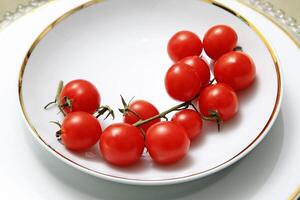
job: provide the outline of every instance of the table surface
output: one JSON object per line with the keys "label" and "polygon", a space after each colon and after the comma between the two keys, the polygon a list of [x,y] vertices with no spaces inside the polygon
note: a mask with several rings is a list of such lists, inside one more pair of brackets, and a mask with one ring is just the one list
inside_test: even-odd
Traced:
{"label": "table surface", "polygon": [[298,65],[300,52],[296,45],[276,26],[257,13],[234,1],[219,0],[238,11],[255,23],[269,40],[278,56],[284,77],[284,96],[280,113],[272,129],[263,141],[246,157],[237,163],[219,173],[200,180],[182,184],[166,186],[155,186],[149,187],[126,185],[105,181],[83,173],[65,164],[46,151],[32,136],[22,119],[18,106],[17,85],[19,69],[25,54],[32,42],[45,26],[69,9],[86,1],[87,0],[61,0],[49,4],[21,18],[5,29],[0,32],[0,70],[0,89],[3,93],[0,100],[2,114],[0,115],[2,142],[0,146],[0,156],[2,160],[0,167],[0,199],[72,199],[144,199],[219,199],[287,199],[296,189],[300,184],[300,138],[298,130],[298,122],[300,110],[300,101],[298,88],[300,84],[298,76],[300,72]]}

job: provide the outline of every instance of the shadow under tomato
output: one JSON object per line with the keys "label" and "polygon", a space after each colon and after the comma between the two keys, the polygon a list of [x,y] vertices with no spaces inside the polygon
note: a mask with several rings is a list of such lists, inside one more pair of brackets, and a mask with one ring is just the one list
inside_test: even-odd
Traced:
{"label": "shadow under tomato", "polygon": [[201,148],[201,146],[205,143],[206,137],[206,130],[201,129],[203,130],[202,131],[200,135],[192,140],[190,144],[190,150],[193,150],[195,148]]}
{"label": "shadow under tomato", "polygon": [[151,165],[149,165],[149,162],[151,162],[151,157],[150,159],[149,155],[142,155],[141,159],[136,163],[132,165],[128,166],[119,166],[113,165],[108,163],[113,170],[114,168],[114,170],[126,173],[141,173],[151,167]]}
{"label": "shadow under tomato", "polygon": [[154,168],[161,171],[171,171],[182,170],[183,168],[187,168],[194,164],[193,160],[192,159],[190,155],[188,154],[181,160],[177,162],[172,164],[164,165],[158,164],[153,161],[148,153],[144,153],[139,161],[133,165],[129,166],[117,166],[110,164],[109,163],[110,167],[116,170],[127,173],[141,173],[144,171],[146,171],[151,168]]}
{"label": "shadow under tomato", "polygon": [[243,123],[243,117],[241,113],[242,112],[238,112],[233,118],[228,121],[223,122],[221,125],[220,132],[216,131],[214,132],[218,134],[223,133],[221,134],[226,133],[232,133],[232,130],[235,130],[235,128]]}
{"label": "shadow under tomato", "polygon": [[99,151],[98,142],[93,147],[86,151],[72,151],[67,149],[67,151],[85,160],[93,161],[100,162],[98,161],[103,161],[103,159]]}
{"label": "shadow under tomato", "polygon": [[179,161],[172,164],[163,165],[155,163],[156,162],[152,161],[153,163],[153,167],[154,167],[159,170],[162,171],[168,172],[171,171],[173,172],[177,170],[187,169],[194,164],[195,164],[191,156],[187,153],[187,154],[184,158]]}
{"label": "shadow under tomato", "polygon": [[247,105],[247,104],[251,103],[251,100],[257,98],[256,96],[258,88],[259,85],[261,84],[259,79],[257,76],[256,78],[252,84],[247,88],[243,90],[239,91],[237,91],[237,95],[239,100],[240,109],[242,109],[242,107]]}
{"label": "shadow under tomato", "polygon": [[215,121],[205,121],[203,125],[203,129],[205,132],[205,134],[225,134],[233,132],[231,131],[233,130],[242,123],[243,119],[242,115],[240,112],[236,112],[238,113],[231,119],[229,121],[221,122],[220,131],[218,131],[217,125]]}

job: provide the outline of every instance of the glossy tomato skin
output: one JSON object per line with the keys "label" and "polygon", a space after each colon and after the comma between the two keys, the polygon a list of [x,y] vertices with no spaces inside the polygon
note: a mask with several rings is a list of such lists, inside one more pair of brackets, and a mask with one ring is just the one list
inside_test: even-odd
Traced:
{"label": "glossy tomato skin", "polygon": [[246,54],[242,52],[238,51],[233,51],[228,53],[227,53],[222,56],[215,62],[214,67],[214,73],[216,81],[221,83],[225,83],[232,87],[236,91],[244,89],[248,87],[254,82],[256,74],[256,68],[254,63],[252,59]]}
{"label": "glossy tomato skin", "polygon": [[235,116],[238,110],[239,105],[237,96],[234,90],[229,86],[223,83],[216,83],[218,84],[211,85],[206,87],[201,93],[198,102],[198,106],[200,109],[201,113],[205,116],[209,117],[212,114],[209,112],[213,111],[217,112],[220,115],[221,119],[225,121],[230,119]]}
{"label": "glossy tomato skin", "polygon": [[165,86],[166,90],[170,97],[171,97],[176,100],[181,101],[186,101],[190,100],[198,94],[200,90],[201,86],[201,81],[198,75],[196,70],[182,62],[179,62],[174,64],[174,65],[170,67],[165,76]]}
{"label": "glossy tomato skin", "polygon": [[[60,95],[60,105],[63,105],[65,102],[65,97],[67,97],[72,100],[72,112],[77,111],[83,111],[92,114],[99,108],[101,99],[100,95],[97,89],[93,84],[88,81],[80,79],[79,79],[68,82],[63,88]],[[65,106],[64,110],[67,114],[71,112],[70,108],[66,107]]]}
{"label": "glossy tomato skin", "polygon": [[161,164],[171,164],[176,162],[180,160],[185,156],[189,149],[190,141],[184,128],[180,126],[173,122],[168,121],[164,121],[155,124],[149,128],[146,134],[146,146],[149,153],[151,157],[156,163]]}
{"label": "glossy tomato skin", "polygon": [[182,62],[190,66],[196,70],[199,77],[201,81],[202,88],[207,85],[210,81],[210,69],[208,65],[201,57],[195,56],[188,56],[190,57],[186,57],[179,61],[180,62]]}
{"label": "glossy tomato skin", "polygon": [[73,112],[68,114],[64,119],[61,128],[61,136],[62,142],[68,149],[78,151],[86,150],[90,148],[95,144],[97,143],[99,139],[102,132],[101,126],[99,122],[94,116],[90,114],[85,112],[77,111],[78,112]]}
{"label": "glossy tomato skin", "polygon": [[180,31],[171,37],[171,38],[168,43],[168,47],[167,48],[169,56],[174,63],[188,56],[198,56],[201,54],[203,47],[202,41],[200,39],[195,33],[188,31]]}
{"label": "glossy tomato skin", "polygon": [[238,38],[237,33],[230,27],[226,25],[217,25],[212,27],[206,32],[206,33],[204,37],[203,42],[204,49],[206,53],[211,59],[216,60],[221,56],[226,53],[231,51],[236,47]]}
{"label": "glossy tomato skin", "polygon": [[[129,109],[135,112],[128,111],[125,115],[123,119],[124,122],[129,124],[133,124],[139,120],[141,119],[144,120],[159,114],[159,112],[155,106],[149,102],[144,100],[136,100],[129,104]],[[160,119],[156,119],[149,122],[138,127],[141,128],[146,134],[146,132],[150,126],[158,122],[160,122]]]}
{"label": "glossy tomato skin", "polygon": [[108,126],[103,132],[101,136],[99,146],[100,144],[100,149],[105,160],[114,165],[121,166],[128,166],[133,164],[139,161],[144,149],[144,138],[139,129],[130,124],[124,123],[116,123]]}
{"label": "glossy tomato skin", "polygon": [[171,121],[183,127],[186,131],[190,140],[192,140],[199,136],[201,134],[202,130],[202,125],[203,123],[201,118],[198,112],[195,111],[190,109],[185,109],[178,112],[172,117]]}

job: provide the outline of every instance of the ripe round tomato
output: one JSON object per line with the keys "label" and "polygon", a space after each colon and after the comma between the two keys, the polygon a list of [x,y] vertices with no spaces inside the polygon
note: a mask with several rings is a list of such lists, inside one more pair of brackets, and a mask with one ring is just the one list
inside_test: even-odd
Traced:
{"label": "ripe round tomato", "polygon": [[140,158],[143,152],[144,148],[144,138],[139,129],[132,125],[125,123],[116,123],[108,126],[103,132],[101,136],[99,146],[100,144],[100,149],[105,160],[114,165],[123,166],[127,166],[136,163]]}
{"label": "ripe round tomato", "polygon": [[180,126],[173,122],[168,121],[164,121],[155,124],[149,128],[146,134],[146,146],[149,153],[151,157],[156,163],[163,164],[170,164],[180,160],[185,156],[188,151],[190,145],[190,141],[184,128]]}
{"label": "ripe round tomato", "polygon": [[196,70],[186,64],[185,64],[181,62],[177,62],[179,63],[175,63],[172,67],[170,67],[165,76],[165,87],[167,92],[173,99],[181,101],[186,101],[190,100],[198,94],[200,90],[201,86],[201,81],[198,75]]}
{"label": "ripe round tomato", "polygon": [[236,94],[234,90],[229,86],[223,83],[216,83],[218,84],[211,85],[206,87],[201,93],[199,98],[198,105],[202,114],[207,117],[210,117],[212,113],[210,112],[217,112],[219,115],[221,119],[225,121],[230,119],[237,113],[238,109],[238,99]]}
{"label": "ripe round tomato", "polygon": [[[68,113],[75,111],[83,111],[92,114],[99,108],[100,104],[100,99],[101,101],[100,95],[96,87],[91,83],[85,80],[77,79],[79,80],[75,80],[71,81],[64,86],[62,90],[59,99],[60,97],[60,106],[62,106],[65,112]],[[68,106],[68,101],[66,101],[66,97],[67,98],[71,101],[71,108],[69,104]]]}
{"label": "ripe round tomato", "polygon": [[[144,120],[159,114],[159,112],[154,105],[147,101],[143,100],[136,100],[129,104],[129,108],[130,110],[126,113],[125,114],[123,120],[124,122],[129,124],[133,124],[141,119]],[[142,129],[143,130],[145,134],[146,132],[150,126],[158,122],[160,122],[160,119],[156,119],[137,127]]]}
{"label": "ripe round tomato", "polygon": [[173,35],[172,37],[169,41],[168,44],[168,48],[167,46],[169,57],[171,58],[173,62],[176,62],[188,56],[198,56],[201,54],[203,47],[202,42],[198,36],[194,33],[189,31],[180,31]]}
{"label": "ripe round tomato", "polygon": [[77,111],[78,112],[73,112],[68,114],[64,119],[61,128],[60,132],[62,141],[63,144],[69,149],[77,151],[85,150],[92,147],[95,143],[96,144],[99,139],[102,132],[101,126],[99,122],[94,116],[90,114],[85,112]]}
{"label": "ripe round tomato", "polygon": [[204,49],[206,53],[211,59],[216,60],[221,56],[226,53],[232,51],[236,46],[238,38],[237,33],[230,27],[226,25],[217,25],[212,27],[206,32],[206,33],[204,37],[203,42]]}
{"label": "ripe round tomato", "polygon": [[241,90],[246,88],[251,85],[255,79],[256,71],[255,65],[252,59],[246,54],[242,52],[237,51],[233,51],[228,53],[227,53],[222,56],[215,62],[214,67],[214,73],[216,81],[221,83],[225,83],[232,87],[235,90]]}
{"label": "ripe round tomato", "polygon": [[210,81],[210,69],[207,63],[201,58],[197,56],[190,56],[178,61],[181,62],[182,62],[190,66],[196,70],[201,81],[202,88],[207,85]]}
{"label": "ripe round tomato", "polygon": [[202,124],[202,120],[198,112],[195,111],[190,109],[185,109],[178,112],[172,117],[171,121],[183,127],[186,131],[190,140],[192,140],[201,134]]}

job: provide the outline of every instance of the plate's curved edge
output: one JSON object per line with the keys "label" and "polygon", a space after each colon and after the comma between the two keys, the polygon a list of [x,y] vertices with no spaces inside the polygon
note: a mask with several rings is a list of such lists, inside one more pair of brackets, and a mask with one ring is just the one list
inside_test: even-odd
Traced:
{"label": "plate's curved edge", "polygon": [[72,166],[77,169],[86,173],[92,175],[108,180],[123,183],[137,185],[164,185],[180,183],[190,181],[204,177],[219,171],[231,165],[246,155],[259,144],[261,140],[265,137],[275,120],[279,112],[282,99],[282,93],[283,91],[281,70],[279,66],[279,62],[272,46],[257,27],[239,13],[228,7],[214,0],[202,0],[202,1],[216,6],[234,15],[239,18],[245,23],[258,35],[265,45],[269,52],[273,60],[277,76],[277,94],[274,107],[270,117],[263,129],[252,142],[248,145],[240,152],[228,160],[212,168],[207,170],[186,176],[166,179],[153,180],[131,179],[111,175],[98,172],[85,167],[69,159],[55,150],[55,149],[46,143],[40,136],[31,122],[24,105],[22,93],[22,87],[23,77],[29,57],[35,48],[48,32],[52,30],[58,23],[80,10],[103,1],[104,0],[90,0],[70,10],[55,20],[43,30],[33,43],[26,54],[19,73],[18,84],[19,107],[21,111],[24,120],[27,126],[30,130],[32,134],[38,141],[42,145],[53,155],[67,164]]}
{"label": "plate's curved edge", "polygon": [[288,200],[299,200],[300,198],[300,184],[296,189],[288,198]]}

